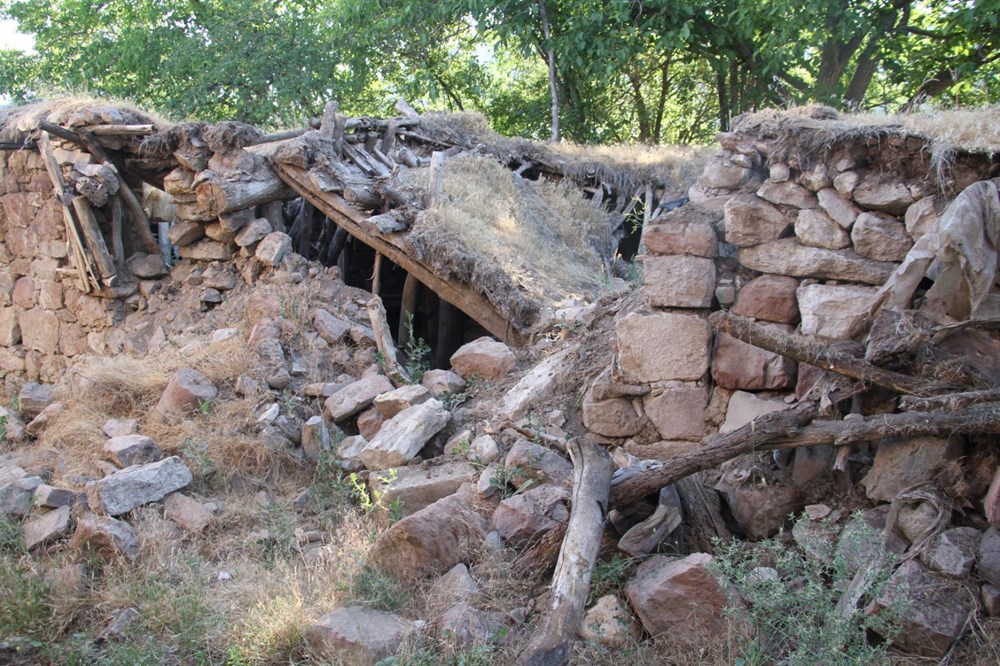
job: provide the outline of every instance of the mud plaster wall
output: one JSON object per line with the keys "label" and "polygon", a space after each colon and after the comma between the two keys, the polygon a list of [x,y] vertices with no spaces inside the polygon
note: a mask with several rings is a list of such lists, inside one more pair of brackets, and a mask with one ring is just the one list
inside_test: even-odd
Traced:
{"label": "mud plaster wall", "polygon": [[[813,143],[793,134],[765,137],[739,133],[720,135],[721,150],[710,160],[698,182],[689,190],[690,204],[652,220],[644,231],[641,261],[646,307],[623,315],[616,324],[616,362],[589,387],[583,403],[584,423],[595,436],[645,458],[665,458],[684,453],[717,430],[731,431],[763,413],[788,407],[784,398],[794,391],[801,398],[821,372],[723,335],[713,335],[706,318],[715,309],[727,309],[785,332],[795,331],[839,341],[857,337],[876,292],[922,234],[935,228],[945,207],[966,185],[989,177],[990,161],[987,156],[961,155],[942,171],[932,168],[929,146],[920,137],[889,135],[858,137],[817,150]],[[977,316],[995,317],[997,294],[991,294]]]}
{"label": "mud plaster wall", "polygon": [[86,295],[79,289],[75,270],[67,256],[65,228],[62,213],[53,196],[53,188],[38,152],[23,150],[14,152],[0,151],[0,374],[8,386],[12,380],[54,382],[65,368],[67,359],[84,353],[105,351],[105,333],[123,317],[123,303]]}

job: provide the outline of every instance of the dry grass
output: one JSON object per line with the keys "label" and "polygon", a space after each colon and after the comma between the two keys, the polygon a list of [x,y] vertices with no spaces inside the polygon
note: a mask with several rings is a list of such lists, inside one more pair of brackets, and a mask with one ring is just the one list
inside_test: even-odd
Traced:
{"label": "dry grass", "polygon": [[[591,205],[575,188],[562,184],[519,179],[497,161],[487,157],[466,155],[455,158],[446,163],[442,196],[417,222],[410,234],[411,241],[434,261],[443,264],[460,279],[483,286],[484,291],[494,297],[497,306],[521,322],[531,317],[509,301],[510,292],[520,291],[536,301],[551,303],[579,297],[586,292],[596,292],[602,284],[605,264],[611,253],[611,221],[606,212]],[[405,184],[410,187],[422,187],[428,176],[426,168],[405,172]],[[506,278],[516,289],[498,283]]]}
{"label": "dry grass", "polygon": [[0,139],[17,141],[25,139],[29,133],[37,129],[39,121],[46,120],[60,125],[69,123],[76,115],[92,120],[100,124],[153,124],[162,129],[170,126],[171,122],[162,116],[143,110],[130,101],[108,98],[98,98],[83,94],[75,94],[32,103],[17,107],[0,110]]}

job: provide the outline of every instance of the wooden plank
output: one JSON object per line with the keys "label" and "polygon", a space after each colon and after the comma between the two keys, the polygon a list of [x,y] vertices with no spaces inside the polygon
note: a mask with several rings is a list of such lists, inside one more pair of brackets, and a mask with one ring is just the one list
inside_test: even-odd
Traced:
{"label": "wooden plank", "polygon": [[128,125],[122,124],[109,124],[107,125],[98,125],[90,126],[86,129],[93,134],[99,136],[105,135],[126,136],[141,136],[154,134],[156,130],[155,126],[151,124]]}
{"label": "wooden plank", "polygon": [[111,287],[116,276],[116,269],[112,258],[107,248],[106,242],[101,232],[93,211],[86,197],[81,195],[73,198],[72,203],[77,215],[84,237],[91,252],[94,257],[103,283]]}
{"label": "wooden plank", "polygon": [[356,209],[336,193],[323,191],[314,184],[310,173],[302,168],[279,162],[274,165],[277,172],[288,185],[334,221],[348,233],[387,257],[441,297],[464,311],[494,336],[512,346],[523,347],[528,343],[528,336],[505,317],[489,299],[472,286],[443,279],[436,274],[431,266],[413,257],[402,245],[402,240],[368,234],[361,225],[369,215]]}

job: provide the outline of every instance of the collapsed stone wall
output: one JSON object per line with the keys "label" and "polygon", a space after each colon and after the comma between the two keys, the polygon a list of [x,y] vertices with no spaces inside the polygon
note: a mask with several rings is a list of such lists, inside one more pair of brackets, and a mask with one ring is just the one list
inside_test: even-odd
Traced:
{"label": "collapsed stone wall", "polygon": [[[708,434],[732,431],[764,413],[785,408],[807,394],[823,372],[712,331],[707,319],[711,311],[724,308],[787,334],[794,331],[834,342],[850,340],[862,333],[876,293],[920,236],[934,230],[947,204],[967,185],[990,177],[990,156],[959,153],[943,170],[935,168],[929,139],[894,128],[839,133],[819,120],[790,118],[775,126],[753,125],[718,136],[721,147],[689,192],[690,204],[655,217],[644,230],[641,262],[646,306],[621,316],[616,325],[615,363],[589,385],[583,404],[583,422],[593,435],[643,458],[668,458],[695,449]],[[787,510],[799,510],[816,477],[831,468],[833,451],[804,450],[796,453],[790,476],[797,489]],[[787,509],[762,530],[745,529],[757,537],[778,528]],[[992,293],[974,316],[989,317],[997,301]]]}
{"label": "collapsed stone wall", "polygon": [[5,378],[22,377],[30,381],[53,382],[61,375],[68,359],[88,352],[103,353],[107,351],[106,334],[125,317],[125,302],[85,294],[79,288],[69,255],[62,211],[52,195],[53,188],[39,153],[27,150],[0,151],[0,372]]}

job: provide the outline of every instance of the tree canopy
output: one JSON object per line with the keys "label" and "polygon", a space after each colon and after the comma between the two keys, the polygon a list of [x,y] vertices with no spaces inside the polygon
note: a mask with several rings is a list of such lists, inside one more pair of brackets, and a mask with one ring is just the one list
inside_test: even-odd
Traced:
{"label": "tree canopy", "polygon": [[14,19],[22,32],[35,35],[35,52],[0,51],[0,93],[19,101],[66,91],[123,97],[178,118],[237,119],[268,127],[295,125],[319,113],[327,100],[336,99],[347,113],[386,115],[399,96],[424,109],[476,110],[483,112],[499,132],[542,138],[550,135],[555,118],[563,136],[579,141],[693,142],[706,140],[740,113],[764,107],[818,102],[842,109],[898,111],[927,102],[945,106],[995,102],[1000,84],[1000,0],[442,0],[0,0],[0,15]]}

